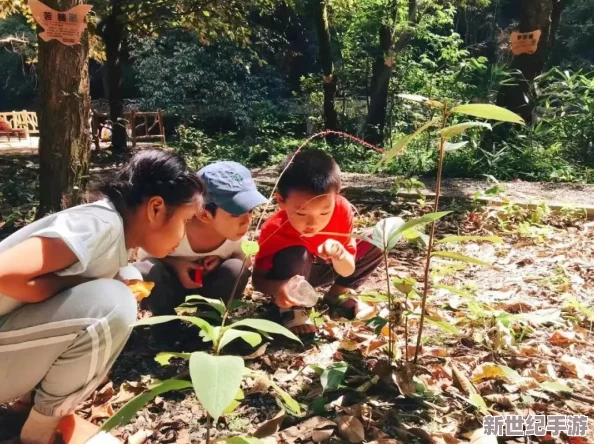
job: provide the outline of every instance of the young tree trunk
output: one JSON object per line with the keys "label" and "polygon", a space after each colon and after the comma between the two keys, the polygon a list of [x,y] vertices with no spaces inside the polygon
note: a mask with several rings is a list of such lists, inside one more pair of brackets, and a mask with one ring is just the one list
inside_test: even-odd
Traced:
{"label": "young tree trunk", "polygon": [[98,27],[98,32],[102,39],[105,45],[106,55],[106,79],[107,95],[109,107],[109,118],[112,122],[112,144],[114,149],[121,152],[127,150],[127,142],[126,123],[124,119],[123,93],[122,89],[123,85],[123,78],[121,60],[123,39],[124,41],[125,25],[122,19],[122,7],[121,0],[111,0],[111,10],[110,15],[101,22]]}
{"label": "young tree trunk", "polygon": [[[90,140],[89,127],[90,107],[88,59],[88,32],[84,31],[79,45],[67,46],[55,40],[46,42],[38,38],[38,62],[39,126],[40,136],[39,145],[40,167],[40,205],[38,217],[81,203],[88,176],[90,152]],[[45,4],[54,10],[66,11],[85,2],[81,0],[44,0]]]}
{"label": "young tree trunk", "polygon": [[[370,101],[366,123],[365,140],[378,146],[383,143],[384,130],[387,112],[388,95],[394,60],[397,56],[406,46],[412,37],[413,33],[411,28],[407,29],[394,43],[393,27],[386,25],[381,25],[379,32],[379,50],[373,65],[371,85]],[[411,27],[416,23],[417,15],[417,0],[408,0],[408,22]],[[397,11],[397,4],[393,8],[393,14],[392,21],[396,21]]]}
{"label": "young tree trunk", "polygon": [[380,51],[373,64],[371,86],[370,102],[366,124],[365,140],[373,144],[380,145],[383,143],[383,135],[386,116],[388,94],[393,62],[391,53],[392,43],[392,31],[390,27],[382,25],[379,32]]}
{"label": "young tree trunk", "polygon": [[523,54],[514,56],[510,67],[511,71],[519,71],[522,75],[518,75],[512,85],[503,86],[499,92],[497,100],[498,105],[503,106],[519,114],[529,124],[532,120],[532,115],[534,107],[534,95],[531,90],[532,83],[536,77],[542,73],[551,50],[564,4],[563,0],[517,0],[519,11],[519,32],[542,31],[536,52],[532,54]]}
{"label": "young tree trunk", "polygon": [[331,38],[329,28],[327,9],[325,0],[315,0],[314,5],[314,9],[319,48],[319,53],[320,63],[322,67],[323,77],[324,105],[323,103],[324,115],[325,129],[334,130],[338,130],[338,119],[335,107],[335,98],[337,87],[337,80],[334,71],[331,49]]}

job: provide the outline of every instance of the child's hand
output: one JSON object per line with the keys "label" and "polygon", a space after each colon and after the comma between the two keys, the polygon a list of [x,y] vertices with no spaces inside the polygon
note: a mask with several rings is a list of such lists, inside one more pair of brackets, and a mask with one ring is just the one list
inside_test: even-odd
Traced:
{"label": "child's hand", "polygon": [[318,255],[323,259],[329,259],[335,261],[340,261],[346,258],[348,253],[343,245],[338,241],[334,239],[327,239],[323,244],[319,246],[318,251]]}
{"label": "child's hand", "polygon": [[287,291],[287,285],[285,284],[278,288],[275,299],[275,303],[278,307],[286,309],[300,305],[299,303],[293,300],[290,296]]}
{"label": "child's hand", "polygon": [[203,268],[205,272],[210,272],[220,266],[222,262],[222,258],[221,258],[217,256],[208,256],[206,257],[205,257],[202,263]]}
{"label": "child's hand", "polygon": [[193,276],[196,270],[201,269],[204,267],[197,263],[175,258],[174,260],[170,260],[174,258],[169,258],[171,266],[177,277],[184,288],[189,289],[194,289],[201,288],[202,284],[194,281]]}

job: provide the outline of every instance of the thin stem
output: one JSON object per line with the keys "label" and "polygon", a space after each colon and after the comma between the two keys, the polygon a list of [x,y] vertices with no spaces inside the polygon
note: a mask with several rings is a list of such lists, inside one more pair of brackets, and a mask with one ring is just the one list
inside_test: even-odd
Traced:
{"label": "thin stem", "polygon": [[207,425],[206,440],[206,444],[210,444],[210,436],[211,422],[211,418],[207,411]]}
{"label": "thin stem", "polygon": [[405,317],[405,324],[404,328],[405,332],[405,359],[408,363],[409,357],[408,346],[409,342],[408,327],[408,303],[409,293],[406,293],[405,300],[405,304],[403,314]]}
{"label": "thin stem", "polygon": [[384,249],[383,254],[385,267],[388,302],[388,308],[389,312],[388,321],[388,330],[389,328],[388,337],[388,350],[390,364],[392,362],[394,354],[393,351],[394,347],[393,340],[393,308],[391,292],[390,285],[390,278],[388,268],[388,254],[386,249]]}
{"label": "thin stem", "polygon": [[[417,363],[419,351],[421,346],[421,342],[424,324],[426,303],[430,286],[429,280],[430,278],[430,273],[431,257],[433,249],[435,233],[436,221],[431,222],[429,240],[427,247],[426,264],[425,263],[424,279],[423,294],[421,308],[421,314],[417,339],[415,350],[414,363],[415,365]],[[445,148],[445,139],[440,136],[439,155],[437,179],[433,212],[437,212],[439,208],[439,202],[442,180],[442,176]],[[446,124],[448,116],[447,105],[444,105],[442,113],[442,119],[441,128],[443,129]]]}

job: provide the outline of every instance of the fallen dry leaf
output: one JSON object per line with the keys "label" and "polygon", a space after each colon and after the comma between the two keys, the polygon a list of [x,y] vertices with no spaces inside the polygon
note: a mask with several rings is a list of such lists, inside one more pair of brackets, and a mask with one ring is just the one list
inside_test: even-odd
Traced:
{"label": "fallen dry leaf", "polygon": [[113,386],[113,382],[110,381],[94,394],[93,399],[93,405],[100,405],[104,404],[108,401],[114,396],[115,392]]}
{"label": "fallen dry leaf", "polygon": [[261,438],[273,435],[277,433],[286,415],[284,410],[282,410],[272,418],[262,423],[254,433],[253,436],[257,438]]}
{"label": "fallen dry leaf", "polygon": [[351,443],[359,443],[363,442],[365,438],[365,434],[363,425],[359,419],[353,416],[346,415],[339,417],[337,422],[338,426],[338,430],[340,435]]}
{"label": "fallen dry leaf", "polygon": [[481,428],[463,435],[468,438],[471,444],[498,444],[497,436],[491,435],[485,435],[483,430],[485,429]]}
{"label": "fallen dry leaf", "polygon": [[553,333],[553,335],[549,338],[549,342],[553,345],[558,346],[565,347],[573,343],[579,342],[579,340],[574,332],[569,331],[565,330],[558,330]]}
{"label": "fallen dry leaf", "polygon": [[312,437],[314,431],[337,426],[337,424],[321,416],[315,416],[301,423],[278,432],[275,436],[279,438],[283,442],[291,444],[297,440],[306,441]]}
{"label": "fallen dry leaf", "polygon": [[317,442],[322,442],[326,441],[331,438],[334,433],[334,429],[332,428],[328,428],[326,429],[322,429],[314,430],[312,434],[312,441]]}
{"label": "fallen dry leaf", "polygon": [[132,435],[128,437],[127,442],[127,444],[142,444],[146,442],[148,438],[152,436],[153,432],[149,430],[139,430],[139,431]]}
{"label": "fallen dry leaf", "polygon": [[358,304],[358,310],[356,315],[356,319],[364,321],[367,321],[373,318],[379,314],[379,309],[376,305],[372,305],[360,302]]}
{"label": "fallen dry leaf", "polygon": [[567,355],[563,355],[560,360],[560,364],[566,369],[577,376],[580,380],[586,377],[594,378],[594,367],[590,365],[575,357],[572,357]]}
{"label": "fallen dry leaf", "polygon": [[484,363],[477,367],[473,372],[471,376],[473,382],[477,383],[486,379],[494,379],[501,378],[505,379],[505,374],[503,370],[499,365],[492,363]]}
{"label": "fallen dry leaf", "polygon": [[520,399],[520,395],[508,394],[509,395],[501,394],[492,394],[483,396],[484,399],[493,403],[495,403],[508,408],[514,408],[514,403]]}
{"label": "fallen dry leaf", "polygon": [[457,444],[461,442],[459,439],[455,438],[452,434],[444,433],[440,433],[436,434],[433,434],[432,437],[435,444]]}
{"label": "fallen dry leaf", "polygon": [[414,374],[411,366],[405,364],[395,369],[393,372],[394,383],[396,384],[401,394],[406,397],[412,396],[415,392],[415,388],[414,384],[413,379]]}
{"label": "fallen dry leaf", "polygon": [[115,414],[110,402],[96,406],[92,406],[91,411],[91,416],[89,420],[91,422],[100,419],[104,419],[109,418]]}
{"label": "fallen dry leaf", "polygon": [[268,345],[268,343],[264,343],[259,347],[252,353],[243,357],[244,360],[251,360],[256,359],[264,355],[267,349]]}

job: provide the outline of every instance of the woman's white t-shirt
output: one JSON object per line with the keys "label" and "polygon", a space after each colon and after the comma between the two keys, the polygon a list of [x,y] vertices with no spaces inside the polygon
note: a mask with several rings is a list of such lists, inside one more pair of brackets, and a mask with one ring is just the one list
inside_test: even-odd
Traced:
{"label": "woman's white t-shirt", "polygon": [[[233,256],[238,256],[242,254],[241,245],[243,238],[237,241],[233,241],[228,239],[223,242],[219,247],[212,251],[199,253],[193,251],[188,240],[187,236],[184,236],[179,245],[169,256],[181,258],[192,262],[208,256],[217,256],[224,260],[231,258]],[[142,260],[151,256],[143,250],[139,250],[137,259]]]}
{"label": "woman's white t-shirt", "polygon": [[[5,251],[32,237],[60,238],[64,241],[78,258],[78,262],[67,268],[56,273],[61,276],[72,275],[78,275],[91,278],[114,278],[122,268],[128,264],[128,253],[126,249],[124,235],[123,220],[111,202],[105,199],[93,203],[77,206],[48,216],[25,227],[11,235],[0,243],[0,253]],[[0,316],[4,315],[25,304],[19,300],[0,294]]]}

